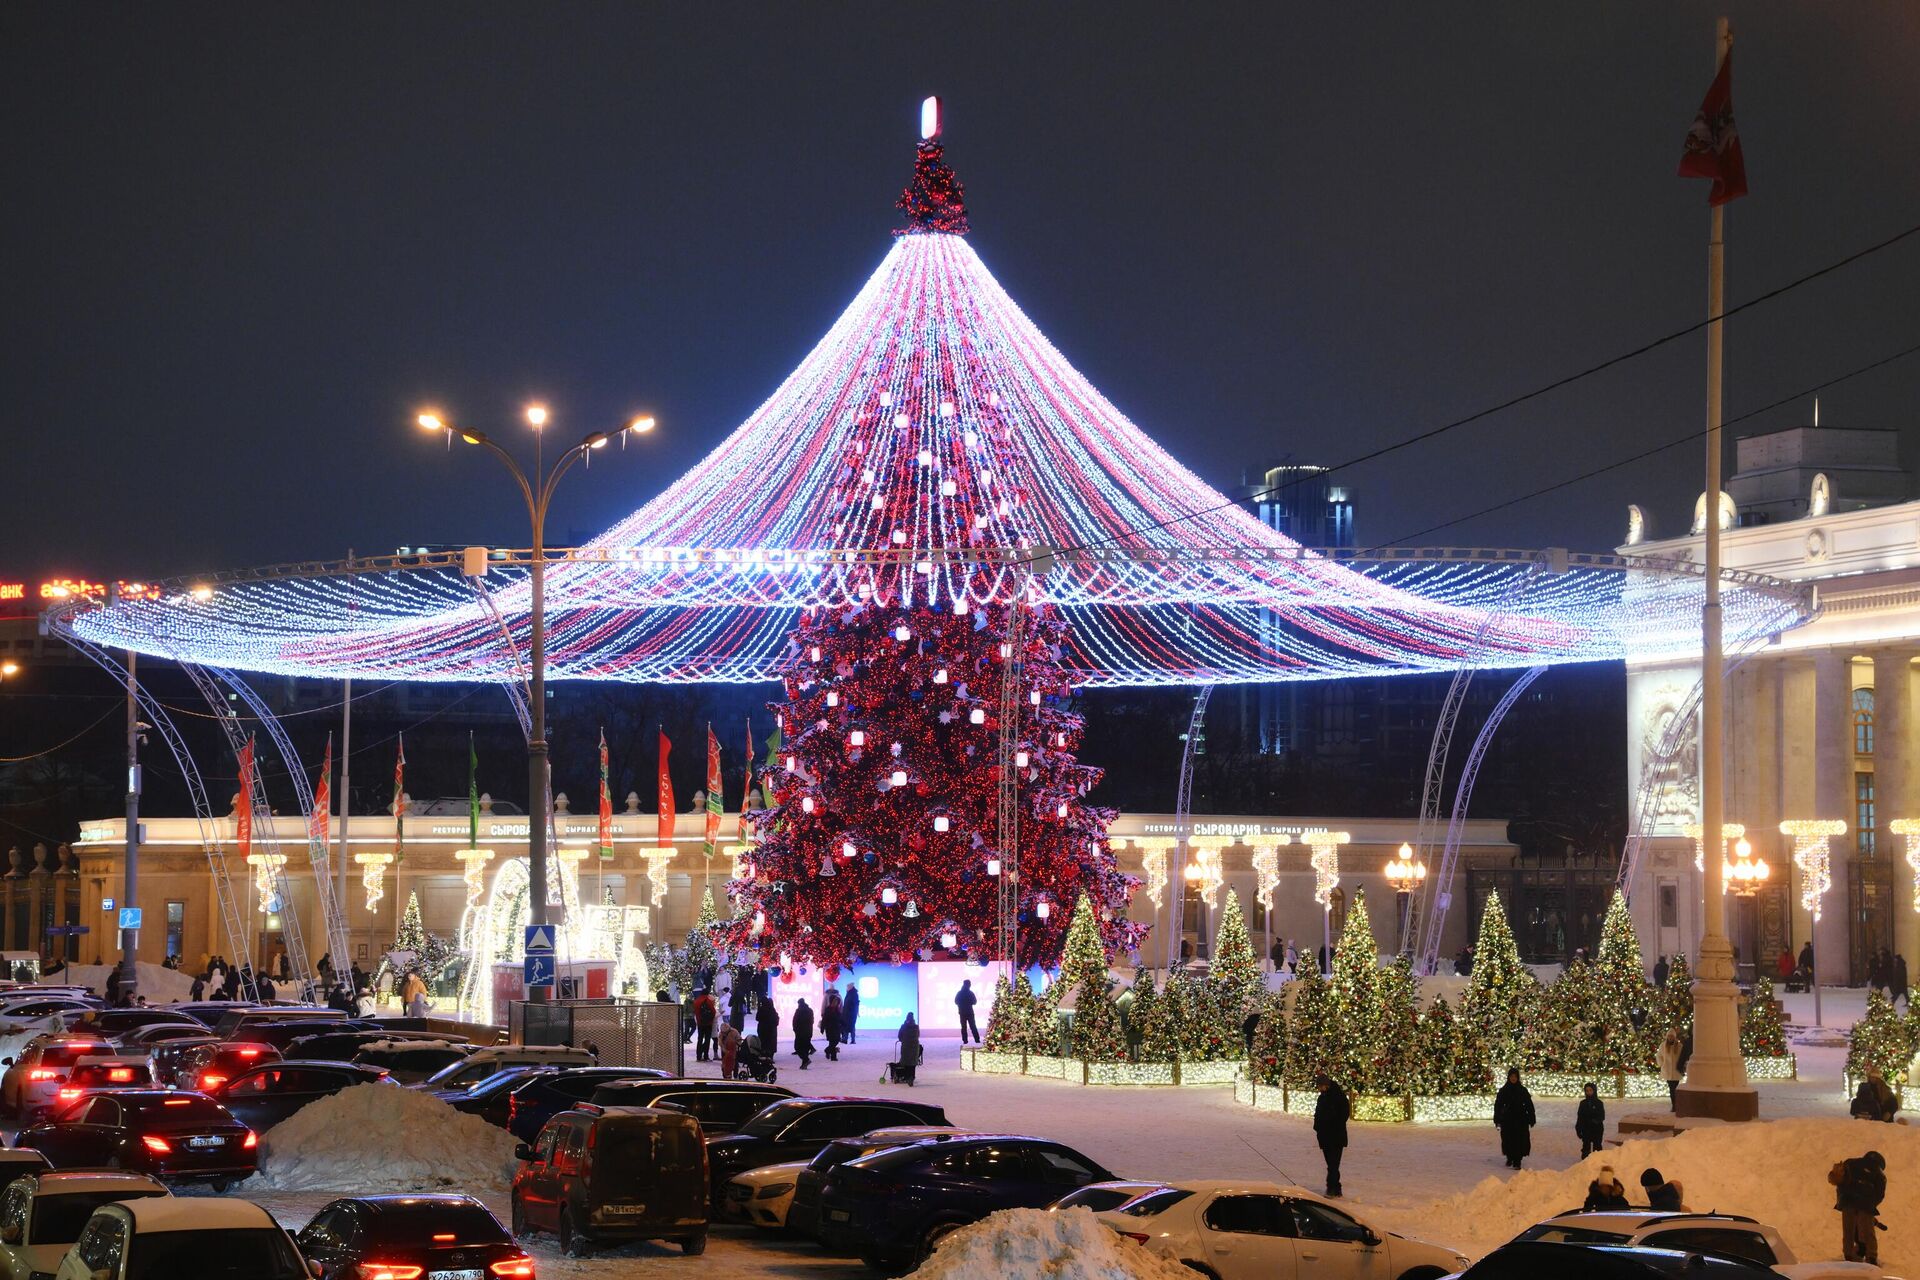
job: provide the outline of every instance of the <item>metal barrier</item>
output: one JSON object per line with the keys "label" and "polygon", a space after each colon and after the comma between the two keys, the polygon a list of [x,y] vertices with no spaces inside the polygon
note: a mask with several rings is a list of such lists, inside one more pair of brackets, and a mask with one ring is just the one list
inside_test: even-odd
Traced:
{"label": "metal barrier", "polygon": [[515,1044],[593,1047],[600,1065],[655,1068],[681,1076],[685,1067],[685,1043],[681,1036],[681,1009],[677,1004],[614,999],[578,999],[540,1003],[516,1000],[509,1003],[508,1038]]}

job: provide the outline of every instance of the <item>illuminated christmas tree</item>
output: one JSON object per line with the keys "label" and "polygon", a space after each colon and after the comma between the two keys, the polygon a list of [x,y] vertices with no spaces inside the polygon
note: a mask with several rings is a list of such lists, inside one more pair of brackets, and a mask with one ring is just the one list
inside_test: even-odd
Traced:
{"label": "illuminated christmas tree", "polygon": [[1292,997],[1287,1026],[1287,1049],[1285,1061],[1285,1076],[1289,1087],[1299,1089],[1311,1088],[1318,1074],[1327,1074],[1352,1092],[1354,1085],[1341,1074],[1345,1057],[1338,1041],[1341,1029],[1337,1025],[1334,990],[1315,968],[1307,966],[1289,988]]}
{"label": "illuminated christmas tree", "polygon": [[1916,1050],[1913,1020],[1895,1013],[1891,1003],[1882,991],[1875,989],[1868,993],[1865,1016],[1852,1028],[1846,1068],[1847,1079],[1854,1084],[1865,1077],[1869,1067],[1878,1067],[1889,1086],[1903,1096]]}
{"label": "illuminated christmas tree", "polygon": [[1158,996],[1151,971],[1142,966],[1136,968],[1129,992],[1129,999],[1124,1012],[1126,1034],[1136,1060],[1146,1060],[1146,1029],[1157,1015]]}
{"label": "illuminated christmas tree", "polygon": [[1411,955],[1401,953],[1391,965],[1377,975],[1377,994],[1375,1020],[1377,1046],[1371,1072],[1373,1090],[1380,1093],[1397,1094],[1410,1093],[1419,1051],[1418,979],[1413,975]]}
{"label": "illuminated christmas tree", "polygon": [[1600,943],[1595,961],[1599,973],[1609,980],[1623,984],[1646,981],[1643,955],[1624,895],[1616,889],[1604,919]]}
{"label": "illuminated christmas tree", "polygon": [[1363,891],[1356,891],[1339,939],[1332,964],[1330,1031],[1331,1041],[1338,1054],[1335,1076],[1351,1092],[1373,1092],[1375,1069],[1382,1056],[1383,1044],[1379,1002],[1379,952],[1371,929]]}
{"label": "illuminated christmas tree", "polygon": [[[784,698],[774,706],[784,746],[770,782],[776,802],[750,815],[759,838],[750,875],[731,886],[743,915],[721,928],[733,949],[757,948],[763,965],[815,963],[833,977],[847,961],[906,962],[943,950],[997,958],[1001,871],[1013,867],[1015,850],[1000,849],[1001,743],[1007,734],[1018,807],[1018,961],[1052,963],[1061,954],[1068,904],[1090,897],[1106,954],[1135,948],[1144,929],[1126,919],[1135,880],[1119,872],[1104,835],[1114,812],[1084,803],[1101,772],[1076,761],[1083,720],[1068,707],[1073,682],[1061,665],[1068,624],[1040,592],[1036,548],[1058,534],[1037,524],[1013,442],[1023,415],[1001,388],[1010,354],[975,338],[970,310],[922,329],[902,326],[890,341],[858,351],[865,397],[837,416],[853,428],[843,453],[819,460],[838,547],[894,548],[831,567],[831,602],[801,610],[783,661]],[[960,189],[931,138],[921,145],[913,183],[902,200],[909,236],[951,237],[967,230]],[[926,305],[903,293],[902,315]]]}
{"label": "illuminated christmas tree", "polygon": [[1027,989],[1017,994],[1014,986],[1003,971],[996,980],[994,996],[981,1045],[985,1050],[997,1052],[1017,1052],[1018,1032],[1024,1025],[1026,1014],[1024,1008],[1017,1008],[1017,1002],[1031,1002],[1031,990]]}
{"label": "illuminated christmas tree", "polygon": [[1073,1055],[1088,1061],[1118,1061],[1127,1058],[1124,1033],[1118,1008],[1111,995],[1107,961],[1095,914],[1088,897],[1082,895],[1076,904],[1071,921],[1056,989],[1063,999],[1071,992],[1073,1007],[1070,1033]]}
{"label": "illuminated christmas tree", "polygon": [[1456,1018],[1452,1008],[1443,997],[1436,996],[1419,1019],[1413,1065],[1408,1074],[1407,1091],[1416,1096],[1442,1096],[1491,1092],[1492,1075],[1484,1049],[1470,1025]]}
{"label": "illuminated christmas tree", "polygon": [[1631,981],[1605,972],[1597,965],[1577,958],[1570,962],[1559,979],[1541,994],[1523,1037],[1522,1061],[1527,1067],[1586,1074],[1644,1070],[1651,1062],[1651,1048],[1642,1032],[1634,1026],[1632,1013],[1637,992],[1646,985],[1635,977]]}
{"label": "illuminated christmas tree", "polygon": [[689,983],[700,984],[703,975],[717,963],[714,941],[718,916],[711,888],[704,889],[695,927],[688,932],[686,940],[685,973]]}
{"label": "illuminated christmas tree", "polygon": [[1263,994],[1260,1003],[1260,1019],[1255,1031],[1252,1058],[1248,1065],[1249,1074],[1259,1084],[1278,1087],[1285,1077],[1288,1027],[1285,1003],[1279,994]]}
{"label": "illuminated christmas tree", "polygon": [[1142,1060],[1168,1062],[1190,1058],[1195,1038],[1192,1025],[1196,1019],[1196,984],[1184,974],[1177,972],[1171,974],[1150,1011],[1150,1016],[1143,1028]]}
{"label": "illuminated christmas tree", "polygon": [[1500,1068],[1523,1063],[1523,1039],[1527,1023],[1539,1004],[1538,982],[1522,963],[1497,892],[1489,894],[1481,921],[1468,990],[1462,1001],[1459,1017],[1472,1026],[1475,1036],[1491,1056],[1491,1063]]}
{"label": "illuminated christmas tree", "polygon": [[1237,1023],[1253,1006],[1263,989],[1263,980],[1258,961],[1250,942],[1238,895],[1228,888],[1217,928],[1212,962],[1207,980],[1217,991],[1224,1012]]}
{"label": "illuminated christmas tree", "polygon": [[1780,1007],[1776,1001],[1771,978],[1762,973],[1756,979],[1751,998],[1742,1018],[1741,1045],[1743,1055],[1749,1057],[1784,1057],[1790,1054]]}
{"label": "illuminated christmas tree", "polygon": [[425,950],[427,938],[417,891],[411,891],[400,922],[393,949],[413,952],[417,957]]}

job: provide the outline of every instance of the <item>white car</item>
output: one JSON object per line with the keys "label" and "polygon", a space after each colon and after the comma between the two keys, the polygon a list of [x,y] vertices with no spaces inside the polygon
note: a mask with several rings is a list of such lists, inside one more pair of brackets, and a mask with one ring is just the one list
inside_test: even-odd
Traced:
{"label": "white car", "polygon": [[96,1210],[60,1263],[54,1280],[131,1280],[136,1277],[192,1277],[196,1280],[311,1280],[312,1273],[291,1238],[263,1208],[251,1202],[232,1198],[177,1198],[169,1196],[106,1204]]}
{"label": "white car", "polygon": [[734,1176],[728,1181],[726,1198],[720,1207],[723,1216],[767,1230],[779,1230],[785,1228],[799,1174],[809,1167],[810,1161],[796,1161],[755,1168]]}
{"label": "white car", "polygon": [[1797,1280],[1875,1280],[1886,1273],[1867,1263],[1799,1261],[1776,1229],[1747,1217],[1716,1213],[1691,1213],[1630,1209],[1566,1213],[1542,1222],[1519,1234],[1515,1242],[1531,1242],[1643,1246],[1747,1260]]}
{"label": "white car", "polygon": [[430,1091],[462,1090],[506,1068],[518,1066],[543,1066],[564,1067],[596,1065],[594,1056],[583,1049],[561,1046],[496,1045],[477,1049],[460,1061],[451,1064],[424,1080],[409,1087]]}
{"label": "white car", "polygon": [[23,1177],[13,1182],[0,1197],[0,1276],[8,1280],[30,1280],[35,1276],[51,1275],[98,1207],[109,1202],[170,1195],[165,1185],[144,1173],[102,1172],[50,1172]]}
{"label": "white car", "polygon": [[37,1038],[25,1048],[18,1059],[10,1062],[0,1080],[0,1103],[28,1124],[58,1103],[60,1090],[67,1082],[76,1064],[83,1059],[102,1059],[115,1056],[115,1048],[100,1038],[60,1034]]}
{"label": "white car", "polygon": [[1254,1181],[1190,1181],[1163,1184],[1097,1216],[1102,1223],[1167,1259],[1216,1280],[1433,1280],[1468,1266],[1467,1256],[1455,1250],[1370,1226],[1324,1198],[1301,1187]]}

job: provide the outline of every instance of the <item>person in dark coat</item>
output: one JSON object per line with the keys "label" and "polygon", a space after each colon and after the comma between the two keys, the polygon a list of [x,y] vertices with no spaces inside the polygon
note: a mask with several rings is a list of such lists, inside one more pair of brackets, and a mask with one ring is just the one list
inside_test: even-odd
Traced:
{"label": "person in dark coat", "polygon": [[812,1037],[815,1025],[815,1014],[803,996],[798,1002],[792,1021],[795,1054],[799,1059],[803,1070],[808,1068],[814,1052]]}
{"label": "person in dark coat", "polygon": [[1319,1094],[1315,1107],[1313,1125],[1317,1143],[1323,1154],[1327,1170],[1326,1194],[1334,1199],[1341,1196],[1340,1166],[1344,1150],[1348,1143],[1347,1124],[1351,1110],[1348,1098],[1341,1086],[1324,1074],[1315,1079]]}
{"label": "person in dark coat", "polygon": [[1669,963],[1664,955],[1659,955],[1652,973],[1652,984],[1657,988],[1665,988],[1670,971]]}
{"label": "person in dark coat", "polygon": [[1256,1007],[1247,1013],[1242,1022],[1241,1029],[1243,1038],[1244,1056],[1250,1062],[1253,1056],[1253,1043],[1260,1020],[1260,1009]]}
{"label": "person in dark coat", "polygon": [[1903,954],[1895,954],[1892,964],[1891,993],[1890,1000],[1902,1003],[1904,1009],[1910,1014],[1911,1008],[1909,989],[1909,974],[1907,962]]}
{"label": "person in dark coat", "polygon": [[1611,1165],[1602,1167],[1599,1173],[1590,1183],[1583,1207],[1584,1211],[1600,1211],[1630,1208],[1623,1186]]}
{"label": "person in dark coat", "polygon": [[714,1032],[718,1011],[717,1004],[710,991],[702,990],[693,1002],[693,1011],[696,1033],[696,1061],[707,1061],[712,1055],[714,1044]]}
{"label": "person in dark coat", "polygon": [[896,1077],[912,1088],[920,1053],[920,1029],[913,1016],[909,1012],[897,1033],[899,1056]]}
{"label": "person in dark coat", "polygon": [[1884,1157],[1878,1151],[1870,1151],[1858,1158],[1842,1160],[1832,1167],[1827,1179],[1836,1189],[1836,1208],[1842,1215],[1843,1256],[1846,1261],[1878,1265],[1877,1248],[1878,1209],[1887,1191]]}
{"label": "person in dark coat", "polygon": [[826,990],[819,1020],[820,1029],[826,1042],[825,1057],[830,1061],[837,1061],[840,1041],[844,1030],[844,1006],[839,992],[830,986]]}
{"label": "person in dark coat", "polygon": [[1892,1123],[1897,1110],[1897,1100],[1879,1067],[1870,1065],[1857,1090],[1850,1107],[1850,1115],[1856,1118]]}
{"label": "person in dark coat", "polygon": [[746,1007],[747,1003],[744,984],[736,982],[729,998],[729,1011],[728,1022],[737,1031],[744,1031]]}
{"label": "person in dark coat", "polygon": [[1584,1095],[1577,1108],[1575,1130],[1582,1143],[1581,1158],[1600,1151],[1603,1145],[1605,1128],[1605,1107],[1597,1092],[1597,1086],[1591,1081],[1584,1086]]}
{"label": "person in dark coat", "polygon": [[844,1002],[844,1041],[849,1044],[855,1043],[857,1036],[857,1022],[860,1004],[860,998],[856,983],[849,981],[846,987]]}
{"label": "person in dark coat", "polygon": [[122,982],[123,967],[124,961],[115,963],[107,976],[105,983],[105,990],[106,1000],[109,1007],[116,1007],[120,1002],[119,995]]}
{"label": "person in dark coat", "polygon": [[1814,976],[1815,955],[1810,940],[1804,943],[1799,955],[1799,967],[1810,979]]}
{"label": "person in dark coat", "polygon": [[761,1054],[772,1055],[777,1044],[778,1030],[778,1015],[773,1002],[770,997],[762,997],[756,1016],[756,1028]]}
{"label": "person in dark coat", "polygon": [[968,1036],[971,1032],[972,1040],[977,1043],[982,1039],[976,1020],[975,1011],[978,996],[973,992],[970,980],[963,980],[962,987],[955,997],[955,1003],[958,1008],[963,1048],[968,1042]]}
{"label": "person in dark coat", "polygon": [[1496,1095],[1493,1122],[1500,1132],[1502,1153],[1509,1167],[1518,1170],[1530,1152],[1530,1130],[1536,1121],[1535,1109],[1530,1093],[1521,1082],[1519,1070],[1510,1068],[1505,1083]]}
{"label": "person in dark coat", "polygon": [[1648,1198],[1649,1209],[1656,1211],[1685,1212],[1682,1186],[1677,1182],[1667,1180],[1657,1168],[1650,1167],[1641,1174],[1639,1181]]}

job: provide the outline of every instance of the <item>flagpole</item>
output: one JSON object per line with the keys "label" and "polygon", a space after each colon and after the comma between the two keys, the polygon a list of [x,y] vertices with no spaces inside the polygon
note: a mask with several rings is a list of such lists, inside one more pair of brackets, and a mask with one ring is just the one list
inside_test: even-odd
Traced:
{"label": "flagpole", "polygon": [[[1737,987],[1730,943],[1725,932],[1724,856],[1724,664],[1721,595],[1722,368],[1723,354],[1724,203],[1711,207],[1709,252],[1704,545],[1705,578],[1702,620],[1703,640],[1701,722],[1701,818],[1704,844],[1705,918],[1693,991],[1694,1043],[1686,1080],[1676,1093],[1675,1114],[1738,1120],[1758,1118],[1758,1096],[1748,1083],[1740,1047]],[[1716,76],[1732,45],[1729,20],[1722,17],[1716,27],[1715,68]]]}

